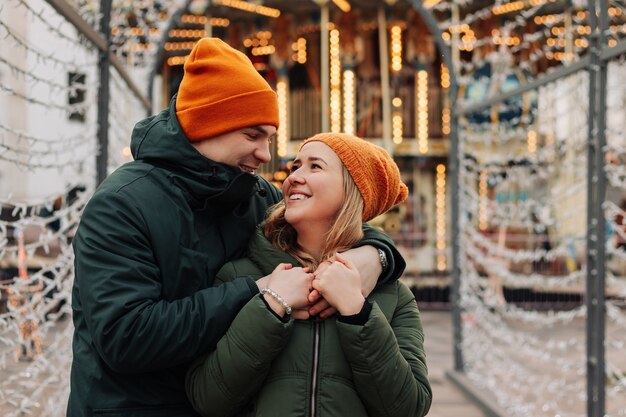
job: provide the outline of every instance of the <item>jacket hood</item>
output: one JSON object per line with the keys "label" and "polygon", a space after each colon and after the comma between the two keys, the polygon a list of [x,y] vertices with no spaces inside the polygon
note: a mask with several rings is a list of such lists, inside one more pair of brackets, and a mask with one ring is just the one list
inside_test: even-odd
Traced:
{"label": "jacket hood", "polygon": [[144,161],[170,171],[170,180],[180,187],[196,205],[205,206],[209,201],[219,197],[220,205],[226,208],[230,208],[250,198],[258,181],[257,176],[241,171],[239,168],[213,161],[200,154],[191,144],[185,135],[177,119],[175,108],[176,94],[167,108],[157,115],[146,118],[135,125],[131,138],[131,151],[135,161]]}

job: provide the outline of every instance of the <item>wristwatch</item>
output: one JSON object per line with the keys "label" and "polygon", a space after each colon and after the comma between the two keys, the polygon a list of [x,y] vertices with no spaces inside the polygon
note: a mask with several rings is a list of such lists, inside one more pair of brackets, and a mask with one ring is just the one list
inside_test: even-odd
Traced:
{"label": "wristwatch", "polygon": [[378,248],[377,248],[379,256],[379,260],[382,268],[382,271],[385,272],[388,266],[388,263],[386,254],[382,249]]}

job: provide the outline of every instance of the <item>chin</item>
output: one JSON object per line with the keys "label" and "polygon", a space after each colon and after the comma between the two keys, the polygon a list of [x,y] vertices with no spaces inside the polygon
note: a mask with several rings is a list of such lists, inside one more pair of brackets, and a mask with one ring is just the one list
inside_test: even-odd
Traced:
{"label": "chin", "polygon": [[293,227],[295,228],[298,223],[300,220],[301,216],[299,216],[288,210],[286,210],[284,216],[285,221]]}

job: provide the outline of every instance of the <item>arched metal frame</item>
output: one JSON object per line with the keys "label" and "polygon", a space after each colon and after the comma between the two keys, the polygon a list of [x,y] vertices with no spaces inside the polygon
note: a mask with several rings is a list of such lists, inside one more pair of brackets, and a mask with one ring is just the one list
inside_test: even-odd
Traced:
{"label": "arched metal frame", "polygon": [[[452,194],[450,217],[452,219],[450,238],[452,251],[451,276],[451,295],[453,330],[454,370],[463,372],[461,312],[460,301],[459,229],[459,201],[458,197],[459,183],[458,121],[457,100],[459,89],[451,49],[443,40],[442,33],[432,12],[424,7],[421,0],[411,0],[410,2],[415,11],[419,13],[433,35],[444,63],[449,70],[450,78],[450,85],[448,92],[451,109],[451,117],[449,138],[450,142],[448,166],[450,190]],[[167,38],[167,34],[190,4],[192,0],[188,0],[173,16],[158,46],[158,55],[148,81],[148,93],[149,101],[152,102],[153,96],[153,85],[155,76],[159,73],[159,64],[164,44]]]}
{"label": "arched metal frame", "polygon": [[[461,312],[460,302],[459,191],[459,171],[458,122],[461,115],[477,111],[539,87],[586,68],[589,73],[589,121],[588,136],[587,279],[586,297],[587,317],[587,416],[592,417],[603,417],[605,410],[605,264],[604,232],[606,223],[602,206],[606,191],[603,149],[605,145],[607,69],[609,60],[626,52],[626,40],[611,48],[606,47],[606,33],[608,26],[608,0],[588,0],[591,33],[590,42],[590,53],[573,64],[563,67],[519,88],[475,104],[459,107],[457,102],[459,89],[451,49],[443,40],[441,31],[433,14],[424,7],[421,0],[410,0],[411,5],[422,17],[433,35],[444,63],[449,68],[450,84],[448,91],[451,108],[450,143],[448,168],[450,188],[452,193],[451,210],[452,281],[451,288],[453,331],[454,367],[456,371],[463,371]],[[100,50],[101,81],[108,80],[110,66],[114,66],[125,82],[145,107],[148,114],[152,114],[152,88],[158,70],[159,56],[156,60],[148,81],[148,99],[143,95],[130,78],[117,57],[111,54],[108,36],[110,31],[107,19],[103,19],[100,35],[79,16],[66,0],[45,0]],[[99,129],[98,133],[101,150],[97,157],[98,184],[104,177],[107,155],[101,151],[106,148],[108,129]],[[107,89],[99,91],[99,123],[107,125],[108,117],[104,109],[108,108],[109,95]],[[192,1],[188,0],[171,18],[168,29],[174,25]],[[102,11],[110,10],[112,0],[101,0]],[[157,49],[161,55],[168,31],[166,29]]]}

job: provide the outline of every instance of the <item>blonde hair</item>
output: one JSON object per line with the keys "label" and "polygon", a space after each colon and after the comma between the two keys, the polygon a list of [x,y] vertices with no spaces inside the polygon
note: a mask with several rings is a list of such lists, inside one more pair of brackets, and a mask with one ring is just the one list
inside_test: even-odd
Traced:
{"label": "blonde hair", "polygon": [[342,165],[343,188],[345,197],[343,205],[327,233],[324,246],[320,258],[316,259],[301,248],[297,242],[297,231],[285,220],[285,205],[284,200],[270,208],[268,216],[264,224],[263,231],[266,238],[277,248],[293,256],[302,266],[309,267],[313,270],[322,262],[332,257],[337,252],[341,252],[351,248],[356,243],[363,238],[362,223],[362,216],[364,205],[363,199],[355,183],[344,165]]}

